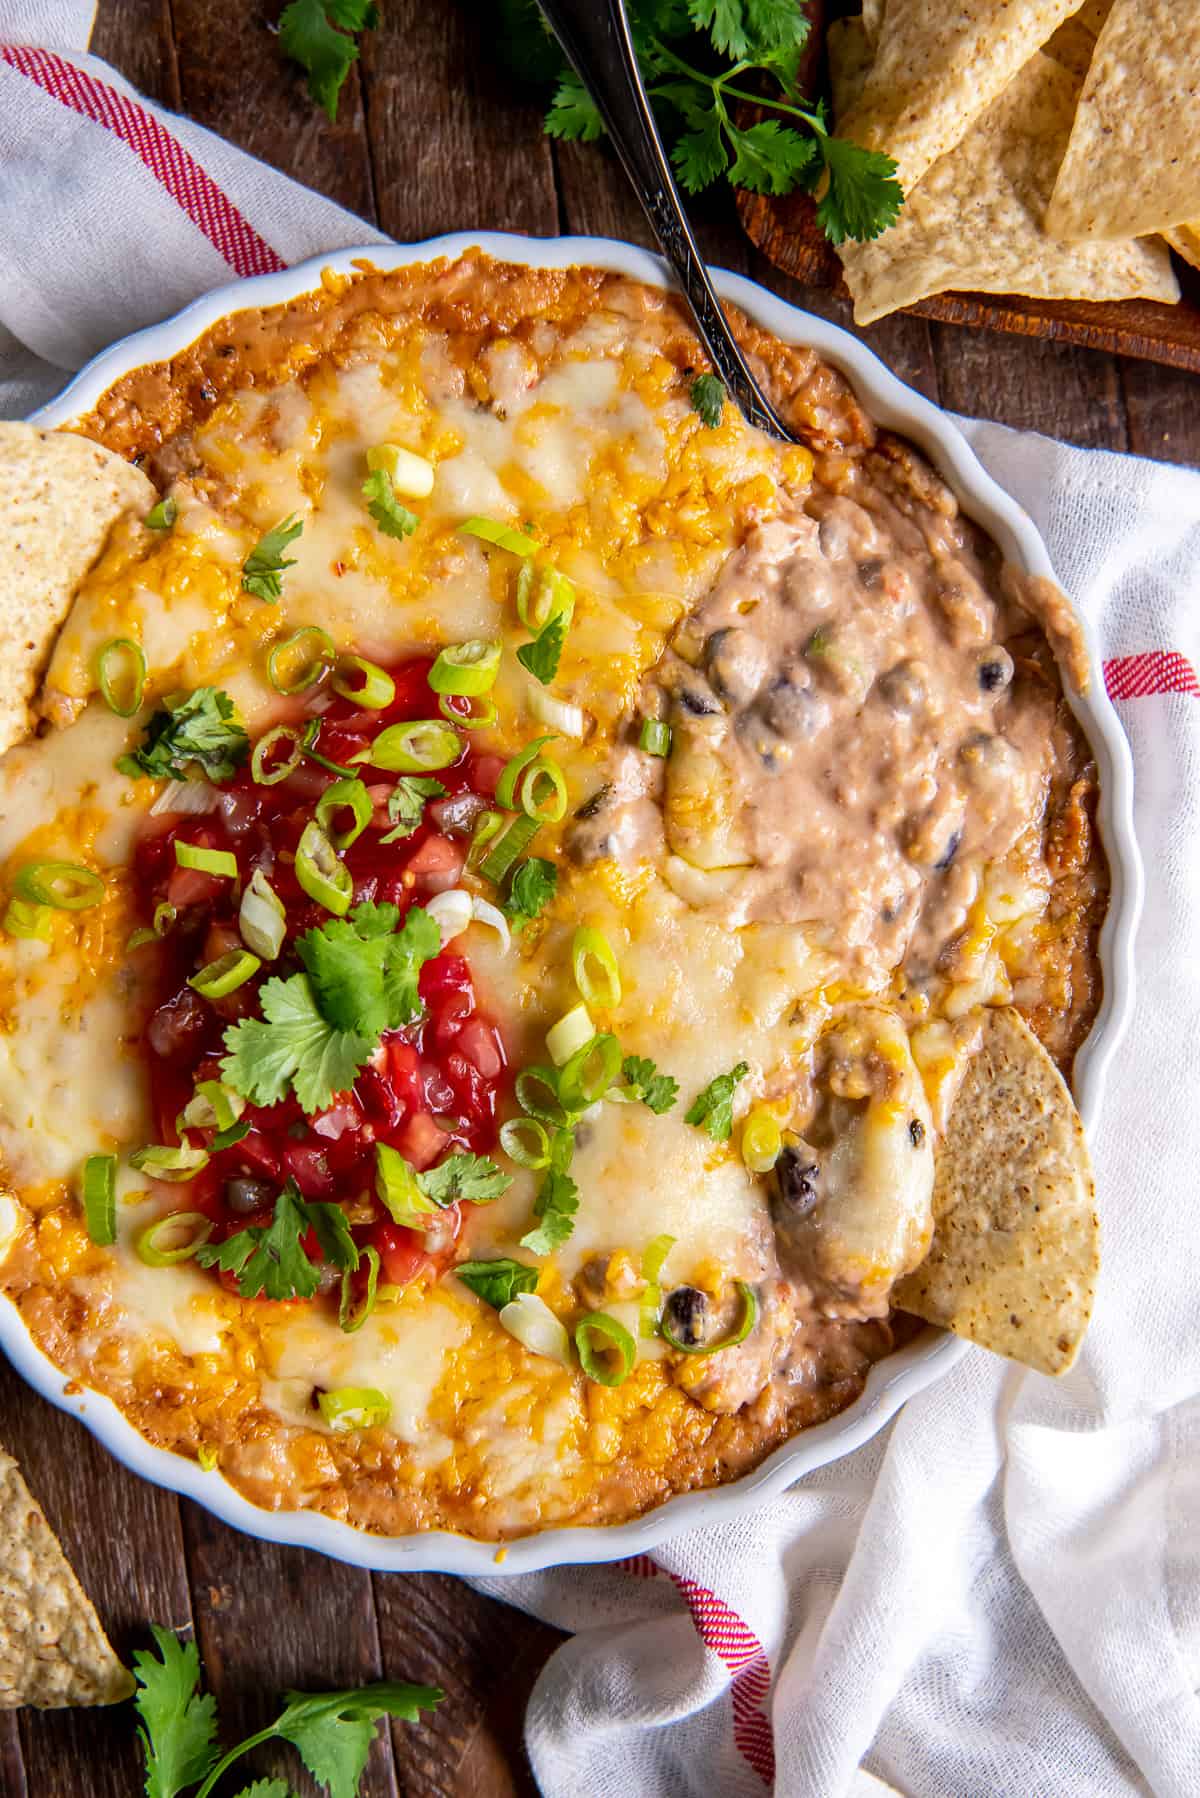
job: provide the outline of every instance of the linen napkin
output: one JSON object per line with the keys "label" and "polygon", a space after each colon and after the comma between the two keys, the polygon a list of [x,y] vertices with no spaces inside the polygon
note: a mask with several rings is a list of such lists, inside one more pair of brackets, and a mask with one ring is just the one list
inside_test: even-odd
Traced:
{"label": "linen napkin", "polygon": [[[758,1798],[767,1788],[794,1798],[900,1791],[915,1798],[1106,1798],[1148,1792],[1178,1798],[1200,1793],[1200,1292],[1196,1271],[1200,1180],[1200,635],[1200,475],[1131,458],[1081,451],[988,424],[964,423],[982,461],[1036,518],[1062,581],[1095,625],[1137,768],[1137,830],[1150,885],[1137,948],[1138,1004],[1093,1141],[1106,1255],[1097,1315],[1076,1370],[1055,1383],[972,1350],[941,1384],[912,1400],[882,1437],[731,1524],[681,1536],[636,1562],[479,1583],[575,1633],[538,1680],[527,1718],[527,1746],[546,1797]],[[92,8],[82,0],[0,0],[0,416],[18,416],[51,395],[88,354],[236,274],[262,273],[323,250],[380,240],[372,228],[186,121],[152,107],[86,51]]]}

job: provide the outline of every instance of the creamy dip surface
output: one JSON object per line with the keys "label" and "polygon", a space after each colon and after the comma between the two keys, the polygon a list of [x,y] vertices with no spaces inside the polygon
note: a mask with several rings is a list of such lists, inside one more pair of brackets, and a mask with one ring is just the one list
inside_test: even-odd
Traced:
{"label": "creamy dip surface", "polygon": [[[774,444],[727,407],[714,430],[689,403],[701,352],[672,297],[600,271],[511,269],[474,255],[385,275],[369,268],[285,306],[231,315],[174,360],[120,380],[79,428],[143,465],[179,510],[170,533],[123,526],[80,593],[54,653],[41,703],[48,730],[0,761],[0,849],[6,884],[35,856],[85,862],[107,881],[102,908],[54,915],[51,941],[0,939],[0,1149],[12,1193],[0,1278],[35,1338],[61,1368],[110,1395],[148,1439],[209,1464],[259,1505],[318,1510],[384,1534],[439,1526],[494,1540],[554,1524],[622,1521],[680,1491],[735,1478],[790,1435],[852,1403],[874,1363],[917,1327],[891,1306],[892,1286],[927,1253],[937,1144],[988,1005],[1016,1005],[1067,1073],[1100,999],[1096,948],[1108,878],[1094,827],[1096,768],[1061,687],[1088,675],[1078,631],[1061,594],[1014,571],[915,449],[874,426],[836,371],[740,320],[749,354],[804,446]],[[546,1031],[574,1005],[573,933],[601,930],[620,965],[620,996],[594,1006],[593,1026],[679,1082],[673,1107],[598,1101],[574,1123],[570,1164],[578,1206],[552,1250],[524,1248],[547,1175],[495,1156],[512,1182],[496,1201],[458,1205],[418,1240],[417,1271],[349,1333],[325,1287],[309,1304],[254,1301],[194,1265],[145,1267],[135,1249],[148,1220],[187,1206],[186,1190],[135,1174],[127,1154],[152,1131],[149,1094],[172,1041],[150,950],[132,967],[124,944],[141,918],[129,863],[163,782],[131,782],[113,767],[163,694],[210,685],[229,693],[253,739],[297,711],[263,681],[264,658],[287,631],[316,623],[348,654],[395,666],[471,637],[503,644],[494,724],[471,733],[471,748],[500,762],[551,731],[570,803],[531,846],[557,870],[555,897],[507,943],[475,921],[452,944],[503,1044],[501,1119],[517,1113],[514,1076],[547,1060]],[[535,1268],[538,1298],[569,1335],[598,1312],[628,1330],[635,1354],[615,1384],[516,1339],[452,1265],[502,1256]],[[531,567],[569,578],[576,600],[559,670],[542,689],[518,662],[517,557],[460,529],[474,514],[532,536]],[[362,505],[367,450],[399,442],[434,471],[403,541],[378,532]],[[95,654],[113,636],[135,637],[152,667],[146,712],[126,724],[96,699]],[[254,541],[291,513],[305,524],[275,604],[246,595],[240,571]],[[119,1155],[117,1244],[90,1241],[78,1197],[82,1159],[102,1148]],[[318,1411],[321,1393],[362,1389],[383,1399],[379,1419],[340,1429]],[[725,1131],[688,1119],[711,1082],[733,1075]],[[291,1131],[323,1158],[348,1124],[337,1108]],[[428,1113],[454,1134],[438,1070],[412,1050]],[[381,1215],[369,1190],[336,1191],[357,1230]],[[331,774],[292,775],[296,806],[313,803]],[[471,820],[438,824],[460,867]],[[670,728],[669,755],[642,748],[647,720]],[[467,870],[464,890],[499,904],[505,892]],[[753,1150],[765,1125],[779,1140],[772,1166]],[[277,846],[262,843],[255,866],[277,871]]]}

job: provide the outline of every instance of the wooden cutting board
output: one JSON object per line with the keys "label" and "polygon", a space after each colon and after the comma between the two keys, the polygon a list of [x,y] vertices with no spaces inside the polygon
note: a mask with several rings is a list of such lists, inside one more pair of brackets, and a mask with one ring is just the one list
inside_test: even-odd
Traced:
{"label": "wooden cutting board", "polygon": [[[1174,258],[1184,296],[1176,306],[1142,299],[1117,302],[1051,301],[1012,295],[949,293],[928,298],[904,310],[942,322],[1054,340],[1153,361],[1200,373],[1200,271]],[[805,285],[832,288],[848,298],[837,255],[816,224],[814,200],[801,193],[778,198],[740,191],[737,212],[750,241],[778,268]],[[829,94],[823,42],[825,18],[858,10],[854,7],[810,0],[808,11],[812,27],[809,50],[800,73],[806,91]]]}

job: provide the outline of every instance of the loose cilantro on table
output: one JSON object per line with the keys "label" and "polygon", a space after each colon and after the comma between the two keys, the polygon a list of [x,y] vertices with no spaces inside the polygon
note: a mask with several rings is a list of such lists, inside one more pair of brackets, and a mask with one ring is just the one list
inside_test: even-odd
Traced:
{"label": "loose cilantro on table", "polygon": [[380,13],[372,0],[292,0],[279,18],[279,41],[286,55],[307,71],[309,96],[336,122],[339,96],[346,78],[360,51],[351,34],[377,27]]}
{"label": "loose cilantro on table", "polygon": [[[355,1798],[378,1725],[385,1716],[417,1723],[422,1711],[433,1711],[445,1696],[441,1689],[391,1681],[326,1693],[285,1692],[282,1711],[275,1722],[245,1739],[223,1755],[218,1742],[216,1703],[212,1695],[200,1692],[200,1663],[195,1643],[182,1641],[171,1631],[151,1625],[158,1658],[148,1649],[133,1655],[137,1690],[134,1701],[140,1720],[139,1735],[146,1761],[145,1798],[176,1798],[188,1788],[198,1787],[194,1798],[209,1798],[221,1776],[249,1750],[267,1741],[284,1739],[296,1749],[305,1767],[331,1798]],[[290,1798],[286,1782],[273,1778],[256,1780],[239,1794],[239,1798]]]}
{"label": "loose cilantro on table", "polygon": [[497,1258],[490,1260],[463,1261],[452,1270],[481,1300],[499,1310],[521,1293],[531,1292],[537,1287],[538,1269],[510,1258]]}
{"label": "loose cilantro on table", "polygon": [[516,649],[517,659],[542,685],[549,685],[557,675],[568,626],[566,614],[559,613],[551,617],[536,638]]}
{"label": "loose cilantro on table", "polygon": [[443,1208],[461,1199],[477,1203],[489,1203],[499,1198],[512,1183],[512,1176],[504,1173],[490,1159],[464,1151],[456,1151],[436,1166],[416,1175],[417,1184],[424,1195]]}
{"label": "loose cilantro on table", "polygon": [[241,1297],[280,1300],[312,1298],[319,1287],[319,1267],[309,1256],[303,1243],[309,1229],[316,1235],[324,1260],[340,1270],[354,1272],[360,1256],[342,1208],[335,1204],[304,1200],[293,1182],[289,1181],[277,1198],[271,1225],[246,1227],[218,1244],[205,1243],[196,1251],[199,1264],[234,1274]]}
{"label": "loose cilantro on table", "polygon": [[558,871],[554,864],[542,857],[532,857],[518,863],[512,877],[508,896],[503,905],[503,911],[515,928],[519,929],[527,922],[535,918],[554,897],[557,889]]}
{"label": "loose cilantro on table", "polygon": [[735,1088],[749,1072],[748,1064],[740,1061],[731,1072],[717,1076],[702,1090],[685,1114],[685,1122],[704,1129],[714,1141],[728,1141],[732,1132],[732,1104]]}
{"label": "loose cilantro on table", "polygon": [[259,995],[263,1017],[243,1019],[224,1033],[223,1078],[253,1104],[279,1103],[290,1087],[309,1115],[327,1106],[336,1093],[347,1090],[385,1031],[412,1021],[420,1009],[418,985],[421,966],[440,951],[440,930],[424,909],[413,907],[398,930],[399,913],[395,905],[366,903],[300,938],[295,945],[307,972],[265,981]]}
{"label": "loose cilantro on table", "polygon": [[404,539],[417,529],[418,516],[402,505],[395,495],[390,475],[382,468],[371,472],[363,483],[362,492],[368,503],[367,510],[374,521],[385,534],[397,539]]}
{"label": "loose cilantro on table", "polygon": [[622,1074],[629,1096],[645,1104],[655,1115],[662,1115],[673,1107],[678,1097],[678,1083],[673,1077],[659,1073],[652,1059],[627,1055],[622,1062]]}
{"label": "loose cilantro on table", "polygon": [[720,378],[712,374],[704,374],[697,377],[691,386],[690,397],[692,407],[699,414],[704,425],[714,429],[721,424],[726,397],[726,390]]}
{"label": "loose cilantro on table", "polygon": [[432,778],[406,775],[400,777],[389,795],[387,804],[388,816],[393,828],[379,839],[381,844],[387,844],[407,838],[417,829],[422,820],[426,799],[444,797],[447,789],[441,782]]}
{"label": "loose cilantro on table", "polygon": [[136,778],[144,774],[153,778],[186,780],[193,767],[215,785],[231,779],[249,752],[250,740],[237,715],[232,700],[220,689],[201,687],[191,692],[168,695],[146,725],[142,746],[117,761],[118,769]]}
{"label": "loose cilantro on table", "polygon": [[303,533],[303,521],[293,513],[260,538],[243,563],[241,583],[243,590],[268,603],[275,603],[282,595],[282,577],[285,570],[295,565],[295,559],[286,557],[283,551]]}
{"label": "loose cilantro on table", "polygon": [[[639,63],[681,183],[690,192],[699,192],[721,178],[754,191],[782,195],[798,187],[819,193],[818,220],[831,241],[874,239],[894,221],[904,198],[892,159],[830,134],[823,104],[809,104],[796,88],[797,63],[810,29],[802,7],[793,0],[639,0],[630,7],[630,21]],[[600,115],[579,78],[559,54],[557,65],[558,82],[544,126],[550,136],[594,141],[604,133]],[[548,34],[533,0],[505,0],[505,53],[512,69],[529,80],[545,79]],[[776,114],[748,125],[739,124],[733,111],[742,102]]]}

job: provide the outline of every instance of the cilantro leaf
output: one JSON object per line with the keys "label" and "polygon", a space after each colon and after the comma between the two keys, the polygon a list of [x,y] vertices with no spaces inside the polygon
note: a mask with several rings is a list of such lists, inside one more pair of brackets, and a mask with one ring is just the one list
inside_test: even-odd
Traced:
{"label": "cilantro leaf", "polygon": [[781,195],[792,191],[800,175],[818,158],[816,148],[812,140],[776,120],[761,120],[743,129],[727,122],[725,127],[734,151],[734,161],[728,175],[732,183],[758,193]]}
{"label": "cilantro leaf", "polygon": [[418,982],[423,964],[441,952],[440,929],[436,922],[423,908],[413,907],[408,913],[400,930],[388,939],[388,955],[384,971],[384,990],[388,1008],[389,1028],[397,1028],[415,1018],[421,1010]]}
{"label": "cilantro leaf", "polygon": [[732,1132],[732,1104],[735,1088],[749,1072],[749,1065],[743,1061],[738,1063],[731,1072],[717,1076],[702,1090],[685,1114],[685,1122],[704,1129],[715,1142],[728,1141]]}
{"label": "cilantro leaf", "polygon": [[321,1694],[285,1693],[285,1709],[273,1727],[273,1733],[294,1744],[309,1772],[327,1787],[330,1798],[355,1798],[378,1723],[388,1715],[411,1723],[419,1720],[420,1712],[433,1710],[445,1697],[441,1689],[385,1680],[362,1688]]}
{"label": "cilantro leaf", "polygon": [[896,177],[897,165],[892,158],[842,138],[823,136],[818,140],[830,183],[817,208],[817,218],[829,239],[836,244],[849,237],[862,242],[876,238],[896,220],[903,202],[903,191]]}
{"label": "cilantro leaf", "polygon": [[292,0],[280,17],[278,31],[281,46],[288,57],[301,65],[308,74],[308,93],[322,107],[332,122],[336,122],[339,93],[359,51],[352,37],[334,28],[335,24],[352,33],[378,25],[378,11],[372,0]]}
{"label": "cilantro leaf", "polygon": [[676,142],[671,153],[671,160],[683,187],[690,193],[699,193],[726,172],[730,160],[721,129],[721,120],[715,108],[692,108],[688,122],[690,127]]}
{"label": "cilantro leaf", "polygon": [[290,1788],[283,1779],[270,1778],[255,1781],[236,1795],[236,1798],[295,1798]]}
{"label": "cilantro leaf", "polygon": [[519,1240],[522,1246],[539,1255],[547,1255],[571,1237],[579,1201],[578,1186],[570,1175],[551,1167],[546,1174],[534,1203],[534,1213],[542,1222]]}
{"label": "cilantro leaf", "polygon": [[512,1183],[512,1176],[505,1174],[489,1158],[457,1150],[436,1166],[415,1176],[421,1191],[436,1204],[445,1207],[461,1199],[477,1203],[487,1203],[498,1199]]}
{"label": "cilantro leaf", "polygon": [[548,135],[563,140],[596,141],[604,132],[603,122],[593,100],[574,70],[567,70],[561,77],[545,120],[545,130]]}
{"label": "cilantro leaf", "polygon": [[222,690],[204,686],[191,692],[168,695],[146,725],[142,746],[118,762],[118,766],[135,777],[144,774],[157,779],[186,779],[191,765],[199,768],[207,779],[217,785],[232,778],[249,751],[250,740],[235,712],[233,702]]}
{"label": "cilantro leaf", "polygon": [[622,1062],[622,1075],[630,1094],[641,1101],[656,1115],[661,1115],[673,1108],[679,1095],[678,1083],[673,1077],[658,1073],[653,1059],[628,1056]]}
{"label": "cilantro leaf", "polygon": [[536,1268],[510,1258],[499,1258],[491,1260],[463,1261],[452,1270],[456,1276],[483,1301],[499,1310],[520,1293],[531,1292],[535,1289],[539,1276]]}
{"label": "cilantro leaf", "polygon": [[553,899],[557,890],[558,870],[554,864],[542,857],[530,857],[518,863],[513,873],[508,896],[503,906],[505,914],[517,929],[537,916]]}
{"label": "cilantro leaf", "polygon": [[391,902],[362,901],[349,912],[349,919],[359,937],[365,940],[389,935],[397,929],[400,917],[399,908]]}
{"label": "cilantro leaf", "polygon": [[138,1734],[146,1759],[145,1798],[170,1798],[201,1781],[218,1760],[216,1702],[211,1695],[197,1693],[200,1677],[199,1655],[195,1642],[182,1642],[173,1632],[151,1624],[159,1659],[149,1649],[134,1652],[133,1665],[138,1688],[134,1701],[140,1720]]}
{"label": "cilantro leaf", "polygon": [[726,391],[723,383],[718,376],[710,373],[697,376],[690,389],[690,398],[692,406],[699,414],[704,425],[714,429],[721,424],[726,397]]}
{"label": "cilantro leaf", "polygon": [[246,1227],[218,1244],[206,1243],[196,1252],[200,1265],[234,1273],[242,1298],[264,1297],[274,1300],[313,1297],[319,1286],[319,1271],[304,1247],[304,1238],[310,1229],[316,1234],[324,1258],[338,1268],[353,1270],[358,1264],[358,1253],[343,1212],[337,1204],[305,1202],[291,1180],[277,1197],[271,1225]]}
{"label": "cilantro leaf", "polygon": [[282,572],[295,565],[295,559],[286,557],[282,552],[303,533],[303,521],[293,513],[260,538],[245,560],[242,572],[242,589],[267,603],[275,603],[282,596]]}
{"label": "cilantro leaf", "polygon": [[382,468],[371,472],[363,483],[362,492],[368,503],[367,511],[385,535],[402,540],[413,533],[419,522],[418,516],[402,505],[395,495],[390,475]]}
{"label": "cilantro leaf", "polygon": [[422,820],[426,799],[444,797],[447,788],[435,778],[406,775],[400,777],[388,798],[387,811],[393,828],[379,839],[381,844],[387,844],[407,838],[416,830]]}
{"label": "cilantro leaf", "polygon": [[332,920],[298,938],[294,946],[307,971],[321,1016],[334,1028],[377,1039],[388,1024],[388,1005],[384,990],[384,974],[390,938],[381,934],[363,938],[350,917]]}
{"label": "cilantro leaf", "polygon": [[568,619],[564,613],[558,613],[551,617],[537,637],[530,642],[519,647],[516,652],[518,661],[543,685],[549,685],[557,673],[567,632]]}
{"label": "cilantro leaf", "polygon": [[709,32],[717,49],[737,60],[757,60],[771,51],[802,47],[808,33],[808,22],[796,0],[689,0],[688,11],[696,29]]}
{"label": "cilantro leaf", "polygon": [[347,1090],[375,1046],[375,1038],[333,1027],[320,1012],[309,975],[297,974],[285,979],[276,977],[264,983],[259,995],[264,1017],[242,1019],[224,1032],[225,1057],[222,1062],[222,1075],[236,1091],[256,1105],[269,1105],[283,1100],[291,1083],[303,1108],[310,1114],[329,1105],[335,1093]]}

